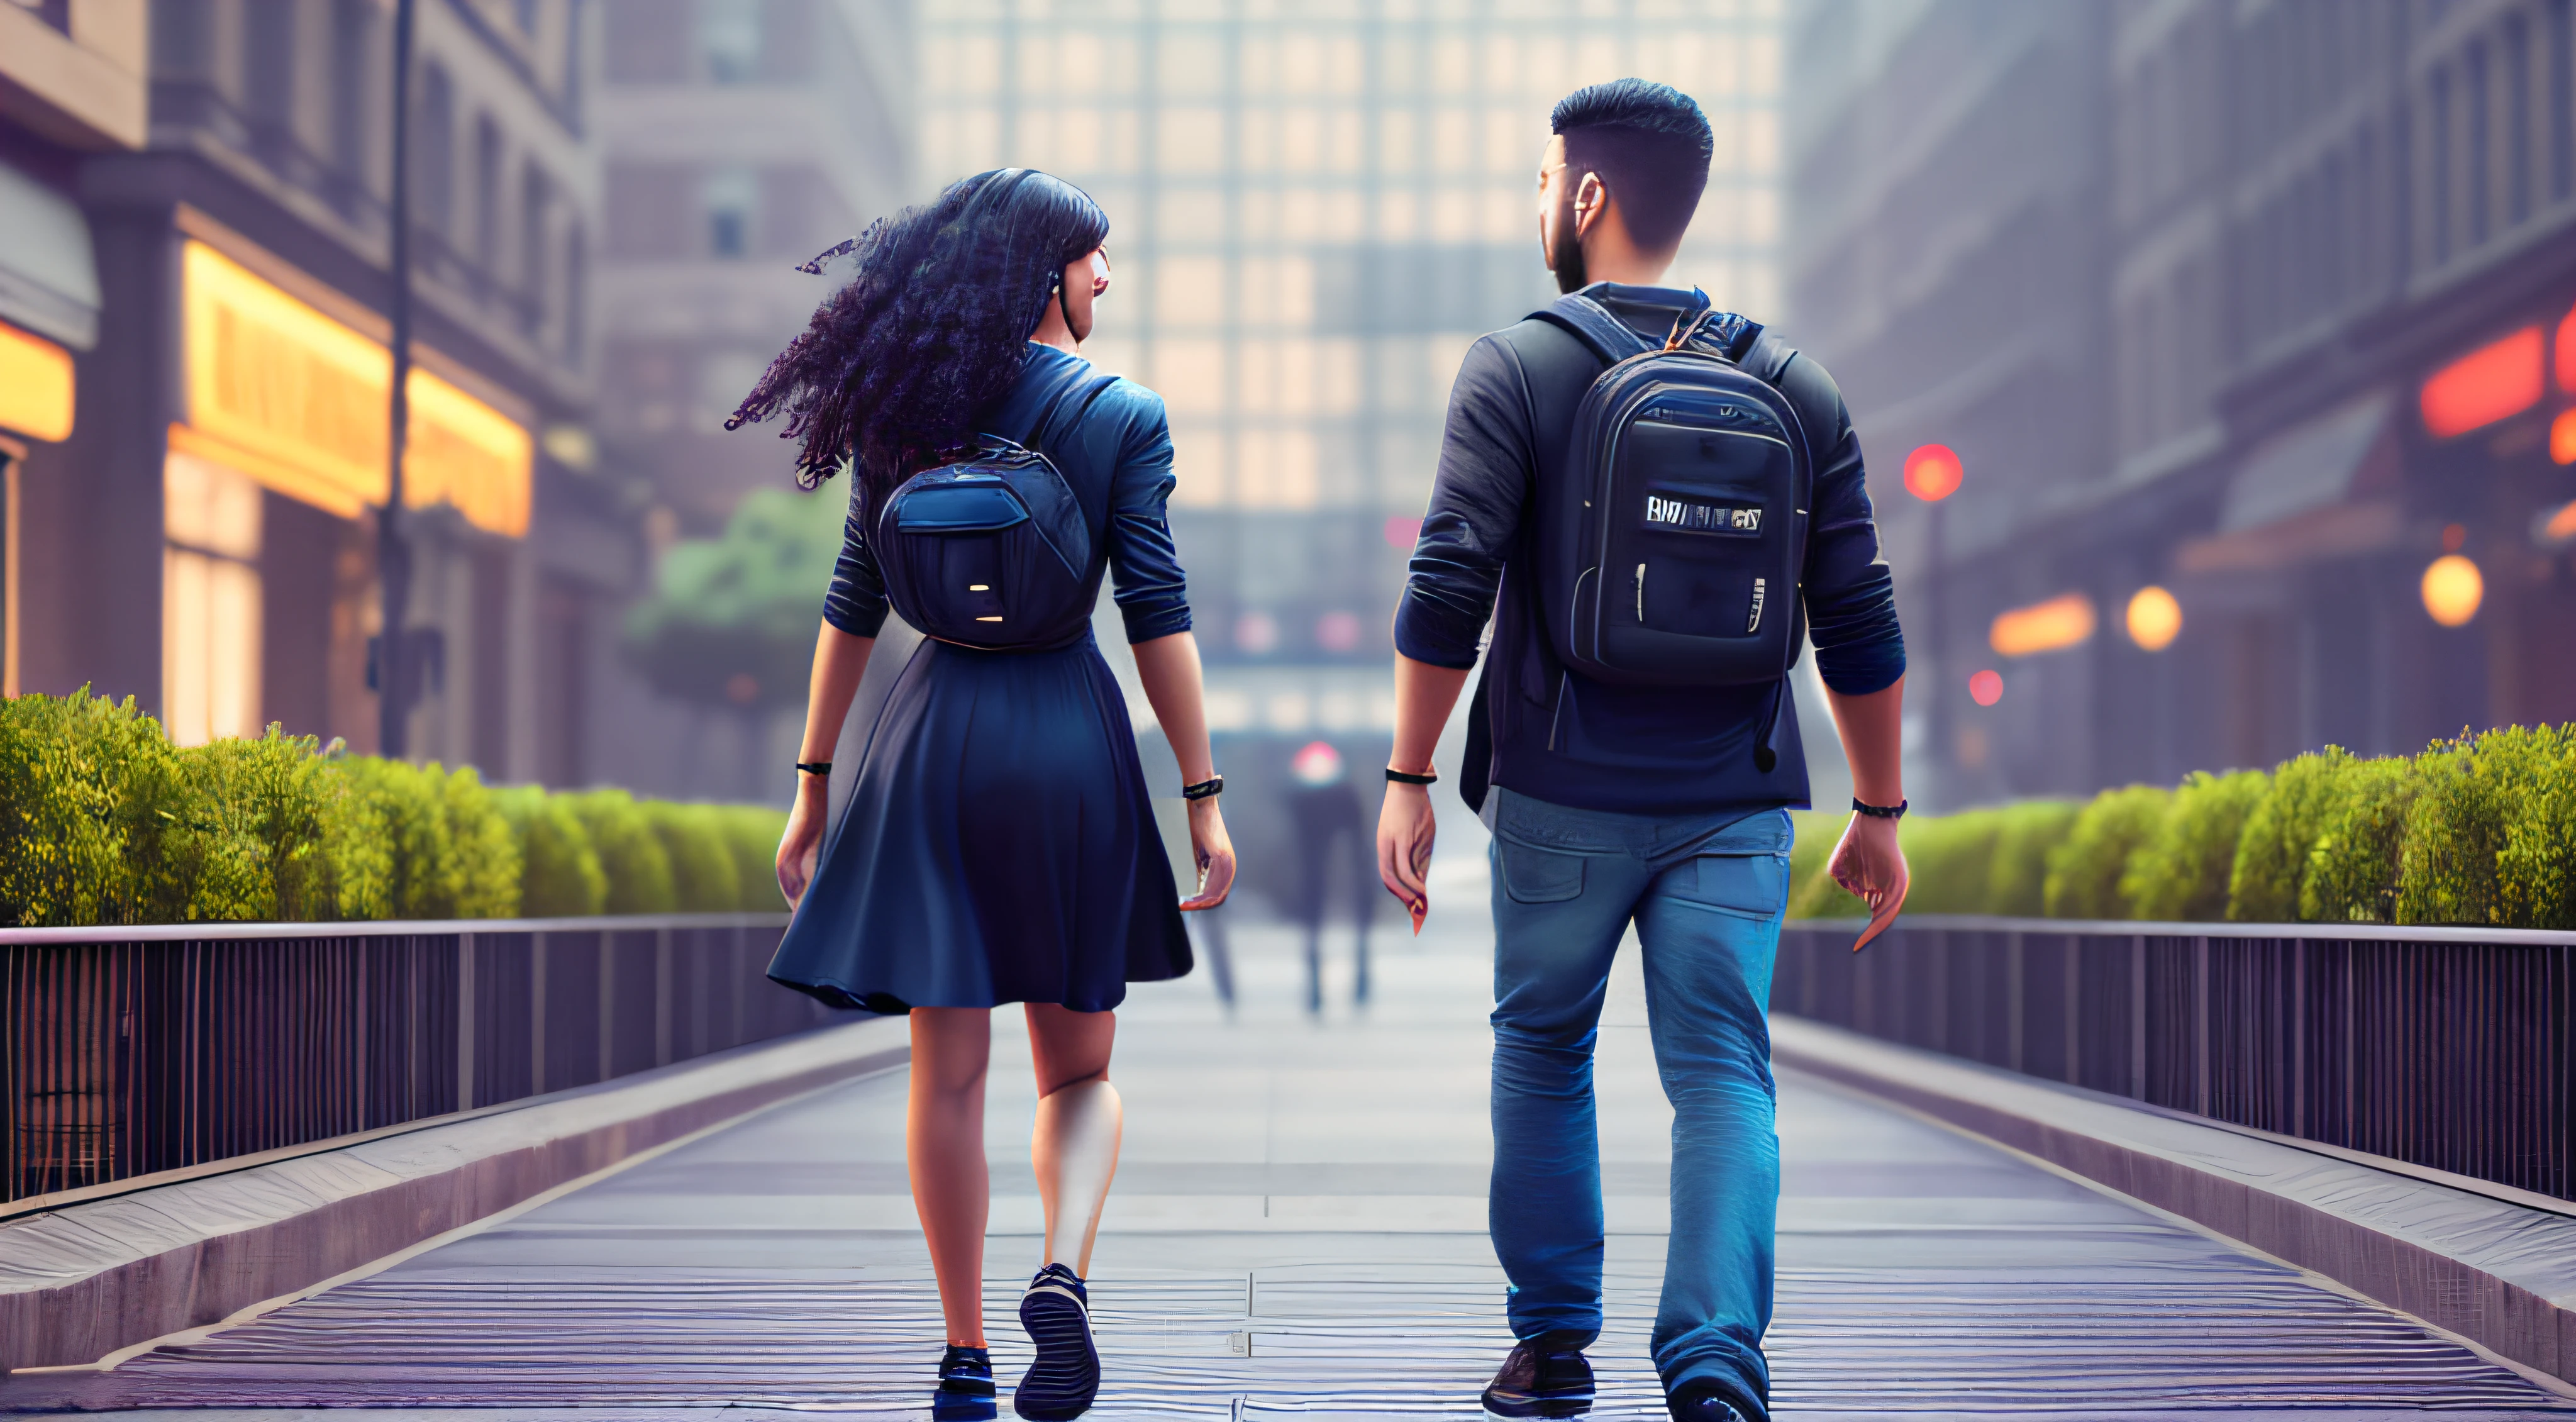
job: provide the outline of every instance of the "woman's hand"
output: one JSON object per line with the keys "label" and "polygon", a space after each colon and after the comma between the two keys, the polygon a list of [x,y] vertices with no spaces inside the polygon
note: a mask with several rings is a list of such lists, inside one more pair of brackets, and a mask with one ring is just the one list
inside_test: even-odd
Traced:
{"label": "woman's hand", "polygon": [[1226,901],[1236,872],[1236,858],[1215,795],[1188,803],[1188,818],[1198,877],[1198,893],[1179,904],[1182,911],[1196,911],[1216,908]]}
{"label": "woman's hand", "polygon": [[776,871],[779,886],[791,907],[798,903],[814,876],[826,821],[828,804],[827,782],[821,777],[800,772],[798,793],[777,852]]}

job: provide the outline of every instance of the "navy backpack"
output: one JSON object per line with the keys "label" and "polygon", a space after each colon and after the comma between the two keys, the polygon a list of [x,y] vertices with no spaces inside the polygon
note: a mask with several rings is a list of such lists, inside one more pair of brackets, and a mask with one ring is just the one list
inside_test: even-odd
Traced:
{"label": "navy backpack", "polygon": [[890,493],[872,519],[874,547],[889,599],[900,614],[927,637],[984,650],[1037,651],[1072,645],[1088,630],[1098,594],[1102,540],[1076,491],[1045,451],[1072,440],[1088,410],[1117,377],[1099,375],[1070,382],[1041,408],[1035,427],[1020,442],[987,433],[957,458],[912,476]]}
{"label": "navy backpack", "polygon": [[1550,640],[1563,664],[1602,684],[1681,687],[1778,682],[1795,666],[1805,635],[1800,589],[1813,478],[1801,417],[1776,383],[1796,353],[1750,322],[1705,308],[1677,319],[1672,335],[1662,343],[1641,335],[1596,301],[1576,293],[1533,315],[1572,333],[1606,364],[1577,407],[1565,481],[1543,493],[1540,583]]}

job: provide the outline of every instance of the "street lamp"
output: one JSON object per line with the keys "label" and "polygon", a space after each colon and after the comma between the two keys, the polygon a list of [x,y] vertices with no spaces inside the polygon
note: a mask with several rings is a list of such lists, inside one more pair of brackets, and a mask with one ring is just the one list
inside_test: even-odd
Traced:
{"label": "street lamp", "polygon": [[1961,458],[1946,444],[1928,443],[1914,448],[1903,462],[1903,482],[1908,492],[1928,505],[1926,613],[1930,626],[1926,641],[1932,652],[1930,712],[1930,736],[1936,764],[1945,763],[1952,754],[1946,656],[1946,626],[1944,588],[1944,509],[1947,498],[1957,491],[1964,477]]}

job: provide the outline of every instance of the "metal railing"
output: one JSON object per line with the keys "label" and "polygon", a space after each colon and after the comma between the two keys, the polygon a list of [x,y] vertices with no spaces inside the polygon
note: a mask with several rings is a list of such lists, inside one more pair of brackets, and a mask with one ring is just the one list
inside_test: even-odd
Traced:
{"label": "metal railing", "polygon": [[1774,1009],[1882,1038],[2246,1127],[2564,1199],[2576,1198],[2576,933],[2391,926],[2136,923],[1928,916],[1904,919],[1861,955],[1850,952],[1858,921],[1796,920],[1785,926],[1771,995]]}
{"label": "metal railing", "polygon": [[121,1183],[487,1108],[793,1032],[840,1016],[764,977],[787,916],[780,913],[540,920],[214,925],[0,930],[0,1206],[28,1207],[112,1192]]}

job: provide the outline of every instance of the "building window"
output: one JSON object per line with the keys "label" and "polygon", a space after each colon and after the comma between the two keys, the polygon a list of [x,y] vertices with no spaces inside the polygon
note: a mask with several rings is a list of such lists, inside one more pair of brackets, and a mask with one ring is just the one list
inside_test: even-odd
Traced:
{"label": "building window", "polygon": [[2576,194],[2576,17],[2571,17],[2571,0],[2551,0],[2549,15],[2548,60],[2551,76],[2548,107],[2553,134],[2551,145],[2552,180],[2551,191],[2554,199],[2564,200]]}
{"label": "building window", "polygon": [[2434,264],[2439,265],[2449,260],[2451,244],[2451,215],[2453,210],[2451,132],[2451,87],[2448,67],[2435,70],[2431,77],[2428,110],[2431,132],[2429,136],[2430,170],[2427,189],[2431,196],[2428,213]]}
{"label": "building window", "polygon": [[424,67],[414,149],[418,170],[412,175],[413,195],[418,207],[418,225],[443,237],[451,236],[455,187],[455,117],[453,83],[444,67],[434,62]]}
{"label": "building window", "polygon": [[726,167],[708,174],[702,189],[702,204],[706,215],[709,253],[717,258],[735,259],[750,255],[752,215],[760,195],[756,172],[746,167]]}
{"label": "building window", "polygon": [[202,745],[215,738],[256,736],[260,732],[262,589],[258,566],[262,529],[262,492],[258,485],[235,471],[185,454],[172,453],[166,461],[162,716],[167,733],[180,746]]}
{"label": "building window", "polygon": [[706,79],[717,84],[747,83],[759,77],[763,32],[762,0],[700,0],[697,18],[698,47]]}
{"label": "building window", "polygon": [[475,148],[475,232],[474,259],[488,276],[498,264],[500,257],[500,200],[503,154],[501,133],[495,120],[487,113],[477,117]]}
{"label": "building window", "polygon": [[244,106],[258,119],[258,136],[264,144],[281,148],[291,145],[296,91],[296,0],[252,0],[244,15],[243,48]]}
{"label": "building window", "polygon": [[546,240],[548,217],[552,202],[551,179],[536,165],[530,162],[523,171],[520,244],[520,288],[524,297],[522,319],[525,330],[532,335],[543,328],[548,301],[548,249]]}
{"label": "building window", "polygon": [[2467,117],[2467,244],[2472,248],[2483,244],[2488,237],[2491,217],[2492,101],[2489,52],[2484,42],[2471,44],[2467,59],[2466,89]]}
{"label": "building window", "polygon": [[2509,225],[2518,225],[2530,216],[2532,192],[2532,131],[2537,115],[2533,113],[2528,18],[2518,12],[2507,21],[2505,46],[2507,105],[2507,196]]}
{"label": "building window", "polygon": [[373,14],[368,0],[336,0],[332,13],[332,60],[331,91],[333,160],[352,192],[363,185],[368,145],[367,99]]}

